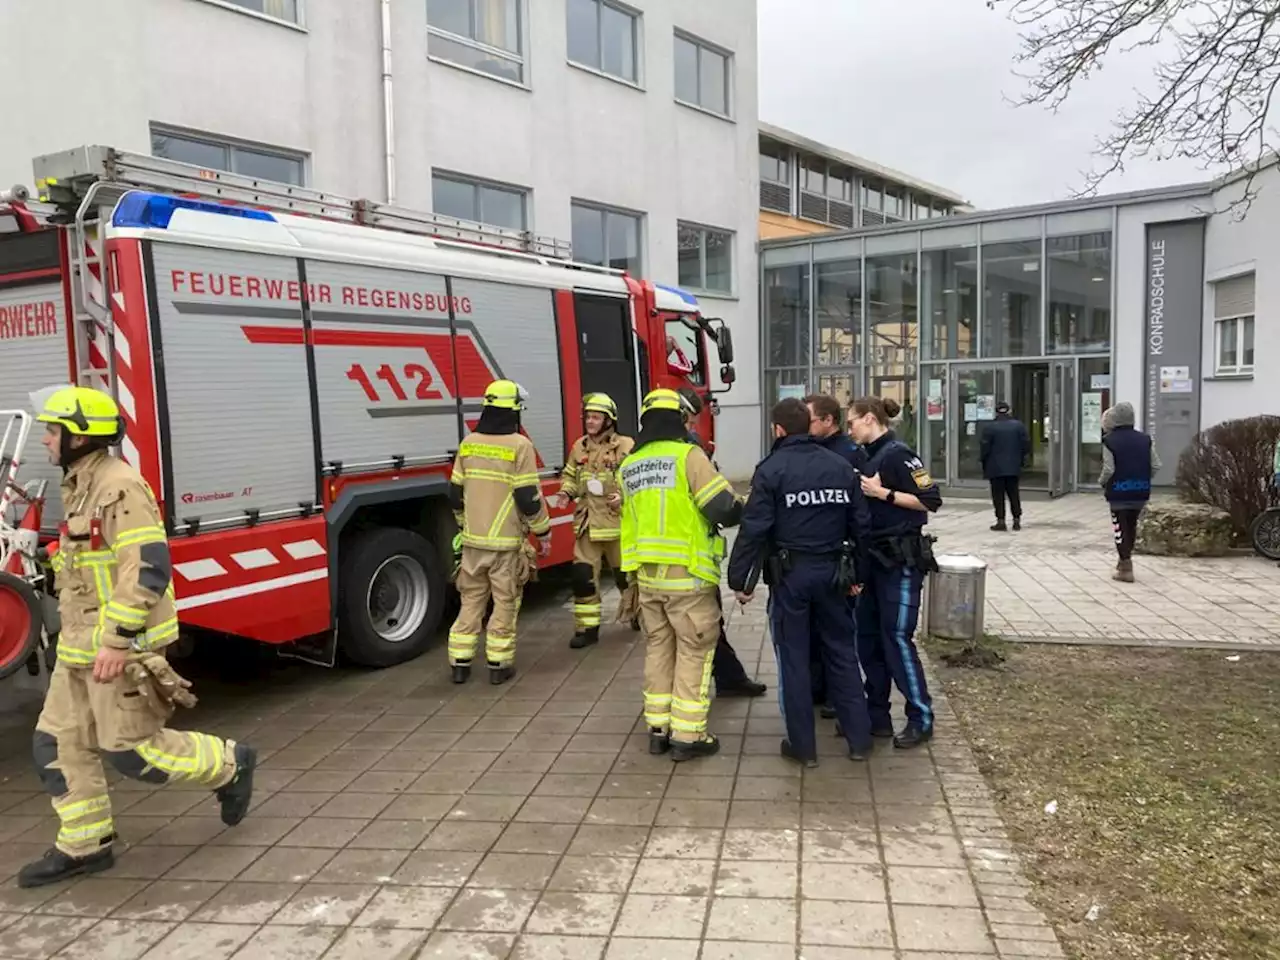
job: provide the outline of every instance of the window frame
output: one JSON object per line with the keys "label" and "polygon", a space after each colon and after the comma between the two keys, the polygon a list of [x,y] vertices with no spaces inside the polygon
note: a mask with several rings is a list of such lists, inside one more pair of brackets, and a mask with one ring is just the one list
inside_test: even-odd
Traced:
{"label": "window frame", "polygon": [[[682,41],[692,45],[696,51],[696,70],[699,102],[692,102],[680,96],[679,90],[673,90],[675,102],[685,106],[725,120],[733,121],[736,102],[734,92],[735,56],[731,51],[676,28],[673,35],[673,77],[675,68],[675,44]],[[702,81],[702,58],[704,49],[724,58],[724,80],[725,102],[723,111],[708,106],[701,102],[703,98]]]}
{"label": "window frame", "polygon": [[[433,168],[431,172],[432,194],[432,211],[442,216],[454,216],[435,210],[434,192],[436,179],[444,180],[454,184],[469,187],[474,191],[473,196],[475,211],[482,216],[474,218],[458,218],[496,228],[531,233],[530,201],[532,196],[532,189],[517,185],[469,175],[446,169]],[[515,227],[496,223],[483,219],[483,207],[481,190],[485,188],[520,196],[523,226]]]}
{"label": "window frame", "polygon": [[207,4],[225,9],[230,11],[302,32],[307,32],[306,13],[306,0],[295,0],[297,19],[291,20],[255,10],[245,6],[238,0],[202,0]]}
{"label": "window frame", "polygon": [[[613,214],[634,220],[636,224],[636,254],[639,267],[634,271],[628,271],[628,275],[639,278],[643,278],[647,264],[644,242],[645,238],[645,223],[646,215],[642,212],[581,199],[570,199],[571,221],[573,209],[577,208],[600,214],[601,231],[601,244],[603,263],[598,265],[608,269],[620,269],[610,266],[609,244],[608,215]],[[573,258],[577,259],[576,243],[574,245]]]}
{"label": "window frame", "polygon": [[[569,64],[575,67],[635,88],[642,88],[644,74],[641,58],[642,51],[641,38],[642,11],[636,9],[615,0],[587,0],[597,8],[596,25],[596,53],[600,63],[596,65],[582,62],[567,53],[566,59]],[[603,55],[604,39],[604,25],[603,8],[609,8],[629,18],[631,25],[632,62],[635,76],[627,77],[612,72],[605,68]],[[566,3],[566,40],[568,27],[569,5]]]}
{"label": "window frame", "polygon": [[[1256,365],[1256,342],[1254,348],[1255,362],[1244,363],[1244,349],[1246,328],[1256,336],[1255,322],[1256,312],[1214,317],[1214,375],[1225,377],[1253,377]],[[1235,344],[1237,363],[1233,365],[1225,365],[1222,361],[1224,326],[1229,323],[1236,323]]]}
{"label": "window frame", "polygon": [[[516,53],[434,25],[430,21],[430,0],[426,0],[426,22],[428,38],[427,55],[428,60],[492,80],[530,90],[528,41],[529,21],[525,0],[503,0],[512,4],[516,17],[516,29],[519,49]],[[430,50],[430,39],[432,35],[519,66],[519,80],[514,80],[458,61]],[[474,34],[476,23],[476,5],[481,0],[467,0],[470,14],[470,29]]]}
{"label": "window frame", "polygon": [[235,158],[237,151],[245,151],[298,163],[299,182],[291,185],[288,181],[268,181],[307,188],[310,179],[309,154],[302,151],[224,136],[153,123],[149,127],[151,155],[159,158],[156,149],[156,138],[169,138],[223,149],[228,162],[224,168],[209,168],[240,176],[247,176],[236,169]]}
{"label": "window frame", "polygon": [[[688,288],[699,294],[712,297],[734,298],[736,294],[734,259],[736,252],[736,235],[734,231],[690,221],[679,220],[677,224],[677,278],[679,274],[679,255],[680,251],[679,232],[683,229],[695,231],[699,234],[699,250],[700,284],[690,285],[681,282],[681,286]],[[707,247],[707,238],[712,233],[724,236],[728,242],[728,289],[712,288],[707,285],[708,268]]]}

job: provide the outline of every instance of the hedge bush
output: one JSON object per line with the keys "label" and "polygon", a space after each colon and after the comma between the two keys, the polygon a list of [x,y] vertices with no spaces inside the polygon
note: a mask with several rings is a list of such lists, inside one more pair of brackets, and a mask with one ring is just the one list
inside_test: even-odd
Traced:
{"label": "hedge bush", "polygon": [[1197,434],[1179,458],[1176,482],[1182,499],[1216,506],[1230,514],[1237,536],[1246,536],[1254,518],[1269,506],[1275,447],[1280,437],[1280,416],[1264,415],[1241,419],[1225,421]]}

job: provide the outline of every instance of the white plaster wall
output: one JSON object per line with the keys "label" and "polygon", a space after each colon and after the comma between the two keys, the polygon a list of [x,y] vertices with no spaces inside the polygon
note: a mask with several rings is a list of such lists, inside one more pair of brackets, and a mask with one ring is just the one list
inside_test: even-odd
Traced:
{"label": "white plaster wall", "polygon": [[[1280,170],[1274,166],[1258,176],[1250,187],[1258,193],[1246,209],[1231,206],[1243,198],[1247,184],[1242,182],[1221,189],[1214,198],[1215,215],[1207,220],[1206,245],[1201,411],[1202,430],[1224,420],[1260,414],[1280,414],[1280,246],[1277,242],[1280,229]],[[1254,375],[1246,377],[1215,377],[1213,281],[1252,271],[1256,274],[1255,296]]]}

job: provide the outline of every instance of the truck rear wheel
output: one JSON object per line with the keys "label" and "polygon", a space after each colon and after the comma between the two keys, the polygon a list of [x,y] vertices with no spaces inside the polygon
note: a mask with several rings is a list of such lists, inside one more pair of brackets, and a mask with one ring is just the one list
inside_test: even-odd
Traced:
{"label": "truck rear wheel", "polygon": [[356,664],[373,667],[385,667],[412,660],[426,649],[442,618],[447,584],[431,542],[409,530],[388,527],[370,529],[357,534],[344,549],[339,590],[339,641],[342,652]]}
{"label": "truck rear wheel", "polygon": [[26,581],[7,573],[0,573],[0,680],[24,667],[30,655],[38,646],[42,628],[41,608],[39,598],[34,588]]}

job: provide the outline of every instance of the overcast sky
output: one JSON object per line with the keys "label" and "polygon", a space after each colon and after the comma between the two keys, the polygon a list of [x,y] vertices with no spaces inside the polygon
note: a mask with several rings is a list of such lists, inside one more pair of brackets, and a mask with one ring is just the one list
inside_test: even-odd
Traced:
{"label": "overcast sky", "polygon": [[[1096,138],[1109,129],[1117,108],[1132,102],[1134,88],[1150,78],[1150,61],[1137,54],[1113,61],[1056,116],[1038,107],[1014,107],[1007,102],[1021,90],[1023,82],[1013,74],[1018,32],[1001,10],[990,11],[983,0],[759,0],[760,119],[957,191],[976,205],[989,208],[1067,198],[1084,184],[1081,172],[1090,169]],[[1103,187],[1107,193],[1198,180],[1209,176],[1190,163],[1138,163]]]}

